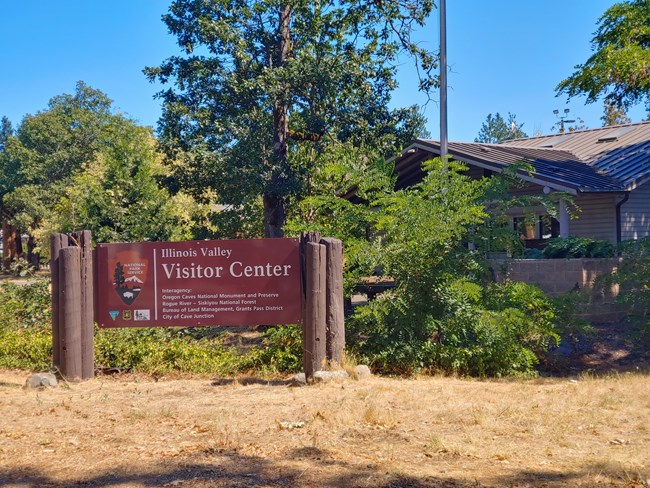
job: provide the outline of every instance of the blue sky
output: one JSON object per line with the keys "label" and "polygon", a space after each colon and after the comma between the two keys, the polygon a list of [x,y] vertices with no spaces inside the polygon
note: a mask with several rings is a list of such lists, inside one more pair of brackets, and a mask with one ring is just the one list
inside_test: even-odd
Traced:
{"label": "blue sky", "polygon": [[[591,128],[601,126],[602,104],[585,105],[582,99],[567,100],[555,96],[554,86],[573,72],[574,66],[585,61],[591,53],[590,42],[599,17],[615,0],[447,0],[448,60],[450,66],[448,103],[450,140],[471,141],[477,134],[488,113],[515,114],[527,133],[548,133],[556,120],[552,110],[568,108]],[[46,109],[49,98],[64,93],[72,93],[78,79],[107,93],[115,102],[115,106],[143,124],[155,126],[160,113],[160,103],[152,97],[161,87],[150,84],[141,72],[144,67],[157,64],[179,50],[160,19],[171,1],[166,0],[19,0],[0,0],[0,115],[7,115],[16,126],[24,115]],[[404,60],[400,70],[400,88],[392,100],[395,106],[425,103],[425,98],[417,93],[417,84],[408,60]],[[417,33],[417,37],[435,49],[438,45],[437,11],[426,27]],[[439,136],[438,104],[432,102],[423,108],[432,136]],[[638,107],[629,114],[635,122],[645,117],[644,107]]]}

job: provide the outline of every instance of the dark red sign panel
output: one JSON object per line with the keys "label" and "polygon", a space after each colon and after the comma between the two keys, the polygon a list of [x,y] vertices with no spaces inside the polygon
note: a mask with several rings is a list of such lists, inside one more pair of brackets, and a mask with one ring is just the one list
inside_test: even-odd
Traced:
{"label": "dark red sign panel", "polygon": [[297,239],[253,239],[249,240],[228,240],[99,244],[96,250],[97,290],[95,319],[101,327],[197,326],[214,325],[245,325],[299,323],[301,318],[299,247]]}

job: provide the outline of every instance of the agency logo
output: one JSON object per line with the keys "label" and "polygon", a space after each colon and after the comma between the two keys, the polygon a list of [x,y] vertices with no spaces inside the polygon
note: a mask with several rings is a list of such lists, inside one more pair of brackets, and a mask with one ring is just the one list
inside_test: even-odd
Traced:
{"label": "agency logo", "polygon": [[147,276],[148,260],[141,258],[138,252],[129,250],[118,253],[112,264],[113,274],[113,278],[112,283],[117,294],[126,305],[131,305],[137,298],[145,284]]}
{"label": "agency logo", "polygon": [[122,312],[122,316],[123,320],[128,321],[130,321],[132,317],[132,315],[131,310],[123,310]]}
{"label": "agency logo", "polygon": [[137,321],[149,321],[150,319],[150,310],[148,309],[136,309],[138,310],[134,310],[134,320]]}
{"label": "agency logo", "polygon": [[109,314],[113,321],[115,321],[119,316],[119,310],[111,310],[110,309]]}

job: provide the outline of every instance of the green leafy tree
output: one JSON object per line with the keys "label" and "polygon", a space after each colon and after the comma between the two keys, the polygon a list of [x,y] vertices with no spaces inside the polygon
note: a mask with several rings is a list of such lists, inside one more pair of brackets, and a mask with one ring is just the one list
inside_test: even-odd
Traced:
{"label": "green leafy tree", "polygon": [[[463,245],[472,235],[472,231],[490,219],[486,205],[504,184],[499,177],[477,180],[468,177],[461,163],[436,159],[425,163],[426,176],[419,185],[399,191],[381,191],[368,203],[373,210],[376,235],[369,254],[385,275],[395,279],[395,289],[381,294],[366,306],[358,308],[349,321],[349,343],[353,352],[383,371],[395,373],[438,370],[482,376],[529,374],[537,360],[536,353],[543,350],[556,339],[552,306],[543,293],[534,287],[518,283],[484,287],[486,269],[478,253]],[[497,294],[508,298],[503,300],[493,300]]]}
{"label": "green leafy tree", "polygon": [[570,98],[580,95],[586,95],[588,103],[592,103],[602,97],[616,108],[627,108],[641,102],[648,104],[650,91],[650,3],[646,0],[631,0],[614,4],[598,19],[598,27],[592,41],[593,54],[584,64],[575,66],[575,72],[568,78],[560,82],[556,88],[558,95],[565,94]]}
{"label": "green leafy tree", "polygon": [[[179,200],[183,200],[184,212],[192,208],[192,202],[181,194],[172,199],[159,183],[168,170],[163,166],[150,129],[140,127],[124,116],[113,112],[111,100],[103,93],[79,82],[73,95],[64,94],[51,99],[47,110],[25,117],[14,135],[9,137],[0,156],[0,197],[7,228],[33,236],[47,243],[51,231],[64,232],[86,228],[94,231],[96,239],[105,241],[124,240],[154,240],[186,236],[188,219],[177,212]],[[38,243],[30,236],[30,244],[32,248]]]}
{"label": "green leafy tree", "polygon": [[166,170],[156,149],[156,142],[149,128],[139,126],[127,119],[116,117],[105,128],[106,143],[104,147],[72,177],[54,208],[42,222],[40,231],[46,237],[51,231],[68,232],[81,228],[91,230],[95,239],[100,242],[164,240],[190,239],[190,219],[180,213],[181,208],[196,207],[191,200],[181,193],[171,198],[168,191],[160,186],[159,179],[164,175]]}
{"label": "green leafy tree", "polygon": [[234,211],[249,211],[253,201],[263,208],[264,232],[268,237],[282,236],[289,202],[304,195],[314,158],[294,158],[298,146],[310,146],[313,155],[329,144],[344,141],[395,149],[407,137],[398,130],[419,124],[403,123],[404,116],[414,117],[415,111],[392,111],[387,108],[391,92],[396,87],[395,74],[399,55],[416,57],[421,89],[429,90],[435,86],[436,58],[411,40],[412,28],[423,25],[433,6],[432,0],[417,0],[370,2],[355,0],[315,2],[277,2],[221,0],[176,0],[163,19],[185,53],[169,58],[159,66],[144,70],[151,79],[175,85],[160,93],[165,108],[159,127],[162,142],[172,160],[182,159],[177,176],[177,184],[192,191],[197,198],[205,197],[206,191]]}
{"label": "green leafy tree", "polygon": [[[294,236],[303,231],[317,231],[324,235],[341,239],[345,244],[346,264],[344,271],[347,294],[350,295],[355,286],[361,283],[363,278],[373,275],[378,264],[374,255],[376,249],[372,239],[377,216],[376,208],[369,202],[375,202],[379,195],[390,194],[393,190],[395,183],[394,164],[385,160],[375,149],[366,147],[356,147],[349,142],[329,146],[319,154],[310,179],[311,192],[292,209],[286,230]],[[355,195],[351,198],[342,198],[346,193]]]}
{"label": "green leafy tree", "polygon": [[494,144],[510,139],[525,138],[529,136],[522,130],[524,123],[518,124],[516,121],[516,116],[508,112],[508,120],[504,119],[498,112],[494,116],[488,113],[486,120],[482,125],[477,138],[475,138],[475,142]]}
{"label": "green leafy tree", "polygon": [[[12,261],[16,259],[22,251],[21,241],[15,228],[8,223],[8,215],[4,207],[0,206],[0,219],[2,223],[3,243],[3,248],[2,269],[8,270]],[[0,204],[2,200],[2,196],[6,191],[7,170],[11,175],[11,168],[5,164],[6,159],[5,148],[14,131],[11,123],[7,117],[3,116],[0,122],[0,167],[5,174],[0,179]]]}
{"label": "green leafy tree", "polygon": [[9,162],[15,164],[17,170],[13,185],[28,183],[43,185],[59,185],[85,162],[91,159],[104,143],[103,129],[112,118],[111,109],[112,101],[103,93],[78,81],[74,95],[66,94],[57,96],[51,99],[47,110],[25,117],[16,132],[16,145],[7,147]]}
{"label": "green leafy tree", "polygon": [[15,259],[21,251],[18,247],[20,234],[27,232],[31,234],[45,216],[45,211],[52,208],[66,187],[72,174],[80,168],[83,163],[91,159],[104,143],[102,129],[111,118],[111,100],[103,93],[79,82],[73,95],[65,94],[51,98],[47,110],[25,117],[13,135],[6,140],[4,150],[0,155],[0,204],[2,208],[5,247],[9,252],[9,259]]}

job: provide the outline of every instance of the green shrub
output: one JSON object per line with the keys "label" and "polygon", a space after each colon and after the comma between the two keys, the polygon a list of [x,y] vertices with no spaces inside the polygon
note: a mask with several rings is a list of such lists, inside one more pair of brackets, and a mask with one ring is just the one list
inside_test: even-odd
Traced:
{"label": "green shrub", "polygon": [[607,288],[615,284],[620,286],[620,290],[617,301],[627,314],[630,326],[637,337],[635,342],[638,347],[646,348],[650,347],[650,236],[637,240],[626,241],[619,244],[619,251],[622,259],[616,270],[611,275],[599,277],[598,283]]}
{"label": "green shrub", "polygon": [[503,312],[509,310],[516,310],[524,314],[525,319],[518,330],[518,338],[522,344],[536,351],[546,350],[550,346],[556,344],[559,340],[556,329],[556,315],[553,303],[543,291],[536,286],[521,282],[514,282],[508,281],[504,283],[495,283],[488,286],[484,291],[484,301],[486,309],[492,311]]}
{"label": "green shrub", "polygon": [[576,349],[583,340],[595,332],[594,327],[586,320],[580,317],[581,312],[586,312],[589,306],[590,298],[588,294],[581,290],[574,290],[570,292],[552,299],[554,310],[555,308],[557,329],[562,341]]}
{"label": "green shrub", "polygon": [[0,326],[4,328],[26,328],[30,327],[49,328],[51,321],[51,297],[49,289],[49,280],[37,280],[24,284],[10,282],[0,284]]}
{"label": "green shrub", "polygon": [[551,259],[574,258],[609,258],[615,256],[615,249],[613,245],[607,241],[584,237],[570,237],[568,238],[558,238],[550,239],[543,251],[544,257]]}
{"label": "green shrub", "polygon": [[621,291],[619,295],[619,302],[627,307],[630,313],[636,316],[650,317],[650,236],[638,240],[626,241],[620,244],[619,248],[622,260],[610,279],[608,284],[614,283],[620,285]]}
{"label": "green shrub", "polygon": [[15,369],[42,370],[47,370],[51,365],[52,343],[50,330],[38,327],[30,328],[0,327],[0,368]]}
{"label": "green shrub", "polygon": [[498,376],[532,374],[538,353],[557,343],[559,338],[555,330],[553,306],[543,292],[534,286],[521,283],[494,284],[484,289],[479,285],[465,280],[457,280],[420,297],[419,308],[414,307],[410,297],[402,295],[401,289],[381,295],[365,307],[360,307],[348,323],[349,344],[355,354],[385,373],[400,374],[422,371],[440,371],[477,376]]}
{"label": "green shrub", "polygon": [[420,184],[410,189],[395,192],[375,202],[377,218],[376,227],[381,233],[379,263],[387,274],[395,278],[397,286],[364,307],[359,307],[348,323],[348,345],[353,354],[384,372],[400,374],[422,371],[441,371],[480,376],[498,376],[532,373],[537,353],[557,341],[552,306],[541,290],[529,285],[517,283],[483,286],[484,267],[477,254],[468,250],[461,243],[478,235],[470,230],[481,226],[488,218],[483,201],[490,193],[490,185],[498,184],[498,180],[469,180],[463,173],[463,165],[435,160],[425,164],[426,176]]}
{"label": "green shrub", "polygon": [[298,371],[303,367],[302,326],[294,324],[270,328],[264,333],[263,338],[262,347],[254,350],[250,352],[247,358],[253,367],[267,371],[274,372],[293,372]]}
{"label": "green shrub", "polygon": [[[245,355],[233,348],[224,347],[221,338],[188,333],[184,330],[165,328],[95,329],[95,363],[98,368],[118,368],[153,374],[166,374],[174,372],[231,375],[257,366],[281,371],[298,369],[301,363],[302,351],[299,328],[290,327],[267,332],[264,342],[267,349],[255,350]],[[7,282],[0,284],[0,368],[15,368],[35,370],[47,369],[51,366],[52,356],[51,321],[51,299],[48,280],[38,280],[25,284]]]}
{"label": "green shrub", "polygon": [[447,371],[483,377],[487,376],[496,377],[510,375],[532,375],[534,365],[539,361],[531,348],[526,346],[529,339],[526,334],[530,329],[525,314],[519,310],[509,308],[502,311],[491,311],[485,310],[472,317],[472,322],[460,321],[454,328],[463,331],[462,340],[448,341],[436,344],[438,366]]}
{"label": "green shrub", "polygon": [[29,277],[33,276],[36,268],[25,259],[22,257],[10,263],[9,270],[13,276],[18,277]]}
{"label": "green shrub", "polygon": [[544,254],[542,250],[533,248],[528,248],[530,249],[525,249],[524,254],[524,259],[542,259],[544,258]]}
{"label": "green shrub", "polygon": [[178,329],[157,328],[96,329],[95,338],[95,362],[97,367],[110,368],[121,368],[150,374],[187,373],[217,374],[226,375],[234,374],[241,369],[242,358],[231,348],[224,348],[220,338],[207,338],[197,339],[184,335]]}
{"label": "green shrub", "polygon": [[37,280],[29,283],[21,284],[7,281],[0,285],[0,368],[13,368],[37,370],[47,369],[51,364],[51,320],[49,282],[45,280]]}

